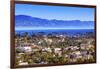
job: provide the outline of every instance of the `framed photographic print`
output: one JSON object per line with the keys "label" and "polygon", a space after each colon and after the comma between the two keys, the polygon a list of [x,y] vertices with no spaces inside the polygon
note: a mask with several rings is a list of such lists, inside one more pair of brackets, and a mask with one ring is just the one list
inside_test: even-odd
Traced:
{"label": "framed photographic print", "polygon": [[81,64],[97,63],[96,62],[96,6],[92,5],[82,5],[70,4],[52,3],[40,2],[22,1],[16,1],[12,2],[11,0],[11,68],[37,67],[46,66],[66,65]]}

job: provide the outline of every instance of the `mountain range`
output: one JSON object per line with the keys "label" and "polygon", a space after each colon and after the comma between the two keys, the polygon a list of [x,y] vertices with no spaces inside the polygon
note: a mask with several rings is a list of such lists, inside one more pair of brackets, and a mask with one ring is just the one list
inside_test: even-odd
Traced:
{"label": "mountain range", "polygon": [[57,28],[55,27],[60,28],[65,28],[69,27],[80,28],[86,28],[93,29],[94,27],[94,21],[87,21],[73,20],[58,20],[54,19],[50,20],[36,17],[34,17],[26,15],[16,15],[15,18],[15,27],[42,27],[46,28],[44,27]]}

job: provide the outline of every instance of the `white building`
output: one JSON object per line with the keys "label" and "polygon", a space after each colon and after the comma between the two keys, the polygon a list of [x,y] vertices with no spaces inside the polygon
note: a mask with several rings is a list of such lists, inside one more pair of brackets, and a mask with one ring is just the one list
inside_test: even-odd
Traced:
{"label": "white building", "polygon": [[27,52],[31,52],[32,50],[32,48],[28,46],[24,47],[23,47],[26,53]]}
{"label": "white building", "polygon": [[52,52],[51,48],[49,47],[47,48],[43,48],[42,51]]}
{"label": "white building", "polygon": [[19,65],[28,65],[28,63],[26,62],[23,62],[19,63]]}

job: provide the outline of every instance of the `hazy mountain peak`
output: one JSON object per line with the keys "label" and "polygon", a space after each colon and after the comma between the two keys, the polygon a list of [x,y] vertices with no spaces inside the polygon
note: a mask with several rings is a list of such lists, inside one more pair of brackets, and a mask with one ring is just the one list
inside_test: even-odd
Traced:
{"label": "hazy mountain peak", "polygon": [[87,21],[73,20],[65,20],[67,21],[63,20],[57,20],[55,19],[51,20],[45,19],[34,17],[29,16],[25,15],[16,15],[15,18],[15,26],[18,27],[52,27],[50,28],[55,27],[74,27],[78,28],[79,27],[88,28],[92,29],[90,28],[94,28],[94,22],[92,21]]}

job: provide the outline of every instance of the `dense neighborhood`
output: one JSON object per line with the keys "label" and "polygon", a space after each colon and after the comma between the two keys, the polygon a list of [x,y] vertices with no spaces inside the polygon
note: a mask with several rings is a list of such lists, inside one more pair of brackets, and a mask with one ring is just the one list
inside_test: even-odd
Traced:
{"label": "dense neighborhood", "polygon": [[56,34],[57,35],[49,34],[48,35],[42,34],[42,32],[36,34],[34,34],[30,36],[28,33],[18,34],[15,35],[15,39],[16,55],[16,65],[20,65],[37,64],[62,64],[79,63],[84,63],[95,62],[95,42],[93,33],[87,33],[83,35],[79,34],[72,36],[67,35],[63,34],[58,34],[60,35]]}

